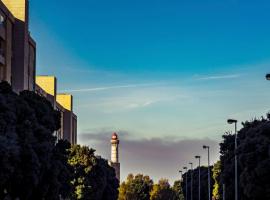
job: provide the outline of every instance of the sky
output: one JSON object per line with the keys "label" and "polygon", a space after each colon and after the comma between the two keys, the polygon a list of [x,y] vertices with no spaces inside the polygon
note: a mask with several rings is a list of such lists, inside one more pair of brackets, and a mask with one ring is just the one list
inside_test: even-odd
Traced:
{"label": "sky", "polygon": [[218,145],[222,140],[222,134],[232,130],[232,126],[226,124],[227,118],[237,118],[240,122],[263,116],[269,111],[270,99],[270,83],[265,80],[265,74],[270,71],[270,2],[261,0],[256,1],[246,0],[129,0],[82,0],[80,3],[68,0],[46,0],[31,0],[30,5],[30,30],[37,43],[37,75],[55,75],[58,80],[58,91],[71,93],[74,97],[74,109],[78,117],[78,143],[96,148],[96,153],[108,159],[110,158],[110,138],[113,131],[119,133],[120,143],[121,179],[124,180],[128,173],[142,173],[150,175],[155,181],[161,178],[168,178],[171,182],[179,177],[178,170],[190,162],[198,163],[193,156],[202,155],[202,164],[206,165],[206,153],[202,148],[203,143],[211,146],[211,163],[215,162],[220,154]]}

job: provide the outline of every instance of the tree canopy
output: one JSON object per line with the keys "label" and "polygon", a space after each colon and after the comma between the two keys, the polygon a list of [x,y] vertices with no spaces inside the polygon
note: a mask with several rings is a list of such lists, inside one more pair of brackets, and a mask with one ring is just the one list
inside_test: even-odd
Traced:
{"label": "tree canopy", "polygon": [[[268,118],[256,119],[250,122],[243,123],[243,128],[239,131],[238,136],[238,147],[236,152],[238,156],[238,161],[239,199],[252,200],[270,199],[270,152],[269,148],[270,142],[270,127],[269,114]],[[220,145],[221,161],[221,178],[220,185],[225,184],[226,190],[226,199],[233,199],[234,193],[235,192],[234,187],[234,169],[235,166],[234,161],[235,152],[234,154],[234,135],[230,134],[224,134],[223,137],[223,141]]]}
{"label": "tree canopy", "polygon": [[127,181],[122,182],[122,183],[119,189],[119,195],[118,200],[142,200],[140,199],[149,200],[184,200],[184,197],[182,191],[181,185],[181,181],[175,181],[173,187],[171,187],[171,186],[167,179],[160,179],[158,183],[156,185],[149,176],[145,176],[141,174],[139,174],[135,176],[133,174],[129,174],[126,180]]}
{"label": "tree canopy", "polygon": [[221,167],[221,163],[222,162],[218,161],[214,164],[213,170],[212,168],[213,176],[214,183],[212,195],[215,200],[219,200],[223,197],[221,197],[222,191],[220,184]]}
{"label": "tree canopy", "polygon": [[0,198],[7,196],[13,199],[18,197],[21,199],[40,199],[44,198],[51,199],[56,199],[56,196],[60,194],[62,190],[61,185],[61,169],[65,168],[65,152],[60,156],[63,160],[59,159],[58,162],[54,162],[59,155],[60,149],[60,145],[55,145],[56,139],[53,134],[56,130],[60,128],[60,115],[45,98],[41,97],[33,92],[25,91],[18,95],[14,93],[8,83],[2,82],[0,85],[0,169]]}
{"label": "tree canopy", "polygon": [[115,172],[113,168],[109,166],[107,161],[101,158],[94,155],[94,150],[85,146],[75,145],[70,149],[69,164],[74,168],[74,173],[73,177],[72,184],[74,188],[74,192],[73,199],[80,199],[85,200],[89,199],[102,200],[116,200],[118,197],[118,190],[119,184],[117,179],[115,175]]}
{"label": "tree canopy", "polygon": [[119,184],[113,168],[108,165],[108,162],[100,157],[94,155],[94,150],[87,147],[82,147],[78,145],[71,147],[69,142],[61,140],[57,141],[54,132],[60,128],[60,113],[53,108],[49,101],[33,92],[27,91],[23,91],[19,95],[13,92],[9,84],[1,81],[0,86],[0,184],[0,199],[18,199],[22,200],[43,199],[49,200],[70,199],[75,199],[116,200],[118,196],[118,188]]}
{"label": "tree canopy", "polygon": [[167,199],[171,200],[175,200],[177,199],[176,192],[171,187],[167,179],[163,179],[159,180],[158,184],[156,184],[154,185],[152,190],[150,194],[150,200],[163,200]]}
{"label": "tree canopy", "polygon": [[120,187],[119,191],[120,191],[118,200],[149,200],[150,198],[150,191],[151,191],[153,186],[153,182],[150,178],[149,176],[145,176],[141,174],[139,174],[135,176],[133,174],[129,174],[126,181],[123,182]]}
{"label": "tree canopy", "polygon": [[[190,170],[186,173],[184,173],[182,177],[183,179],[182,185],[183,191],[185,198],[188,197],[188,199],[191,198],[191,175],[193,178],[192,191],[193,199],[195,200],[199,199],[199,184],[198,186],[199,180],[199,168],[195,168],[192,172],[192,170]],[[200,168],[201,180],[201,200],[208,200],[208,167],[201,166]],[[212,192],[214,181],[212,177],[212,166],[210,166],[210,171],[211,183],[210,188]],[[187,178],[187,194],[186,191],[186,176]]]}
{"label": "tree canopy", "polygon": [[179,200],[184,200],[184,196],[182,187],[181,183],[182,184],[180,180],[176,180],[174,183],[173,187],[172,188],[176,194],[176,199]]}

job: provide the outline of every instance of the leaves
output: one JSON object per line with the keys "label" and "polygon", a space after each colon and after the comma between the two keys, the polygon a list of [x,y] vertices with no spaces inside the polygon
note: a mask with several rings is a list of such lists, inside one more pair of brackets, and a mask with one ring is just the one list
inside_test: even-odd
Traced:
{"label": "leaves", "polygon": [[[192,189],[193,199],[195,200],[199,199],[199,195],[198,197],[199,191],[199,184],[198,186],[199,180],[199,168],[195,168],[197,169],[193,169],[193,171],[189,170],[188,172],[183,174],[182,178],[183,178],[182,186],[184,195],[186,196],[187,195],[189,199],[191,196],[191,175],[193,179]],[[201,177],[200,175],[201,185],[201,200],[208,200],[208,167],[206,167],[202,166],[201,168],[200,166],[200,171]],[[214,180],[211,177],[211,182],[210,189],[212,192]],[[210,166],[210,176],[212,177],[212,166]],[[186,191],[186,176],[187,178],[187,194]]]}
{"label": "leaves", "polygon": [[214,182],[213,190],[212,194],[215,200],[220,200],[222,195],[221,194],[220,180],[221,170],[221,163],[219,160],[218,162],[214,164],[214,166],[212,170]]}
{"label": "leaves", "polygon": [[56,139],[53,134],[59,127],[60,116],[58,112],[54,110],[48,101],[44,98],[39,96],[33,92],[25,91],[18,95],[12,91],[10,86],[5,81],[0,84],[0,163],[0,198],[2,199],[7,195],[14,199],[18,197],[21,199],[40,199],[51,196],[49,199],[56,199],[52,196],[57,196],[61,190],[61,179],[60,175],[61,169],[65,169],[64,160],[58,160],[56,153],[55,145]]}
{"label": "leaves", "polygon": [[118,190],[119,184],[117,179],[113,168],[109,166],[107,161],[94,155],[95,150],[89,148],[89,147],[77,145],[73,145],[70,151],[68,162],[72,167],[74,171],[72,183],[74,190],[72,197],[75,199],[80,199],[84,200],[88,199],[103,200],[116,200],[118,196]]}
{"label": "leaves", "polygon": [[[243,123],[243,128],[239,131],[238,136],[238,147],[236,152],[238,156],[238,165],[239,199],[252,200],[270,199],[270,170],[269,172],[270,164],[270,157],[269,153],[270,139],[270,128],[269,113],[266,119],[262,117],[261,119],[255,119],[252,121]],[[220,145],[221,153],[221,172],[220,185],[225,184],[226,188],[226,199],[233,199],[235,191],[234,188],[234,167],[235,169],[234,158],[235,155],[234,150],[234,135],[223,135],[223,141]]]}
{"label": "leaves", "polygon": [[171,187],[167,179],[161,179],[158,184],[155,184],[150,194],[151,196],[150,200],[163,200],[167,199],[172,200],[176,200],[177,198],[176,193]]}
{"label": "leaves", "polygon": [[24,91],[19,94],[13,93],[9,84],[3,81],[0,85],[0,184],[0,200],[5,198],[26,200],[39,199],[54,200],[63,199],[77,199],[116,200],[118,195],[118,189],[119,183],[115,176],[114,169],[109,166],[107,161],[94,155],[95,150],[76,145],[71,148],[70,143],[62,140],[56,142],[55,131],[60,128],[60,113],[54,110],[49,101],[33,92],[28,91]]}
{"label": "leaves", "polygon": [[154,184],[151,178],[142,174],[137,174],[135,177],[133,174],[129,174],[126,180],[127,181],[122,182],[122,183],[119,189],[119,195],[118,200],[173,200],[184,200],[183,194],[182,193],[180,181],[175,182],[173,187],[171,187],[167,179],[162,179],[157,183],[159,184]]}
{"label": "leaves", "polygon": [[126,181],[121,184],[119,191],[120,191],[118,200],[149,200],[150,198],[150,192],[152,189],[153,185],[153,181],[151,180],[149,176],[144,176],[143,174],[139,174],[135,176],[133,174],[129,174]]}

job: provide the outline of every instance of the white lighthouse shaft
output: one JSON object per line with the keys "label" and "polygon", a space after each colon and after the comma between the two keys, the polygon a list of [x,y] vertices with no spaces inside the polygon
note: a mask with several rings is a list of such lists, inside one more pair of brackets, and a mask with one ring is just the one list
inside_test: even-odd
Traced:
{"label": "white lighthouse shaft", "polygon": [[111,140],[111,161],[109,162],[111,167],[113,167],[115,171],[116,178],[117,178],[119,182],[120,180],[120,171],[119,154],[119,142],[118,135],[115,133],[113,133]]}
{"label": "white lighthouse shaft", "polygon": [[119,152],[118,150],[119,140],[111,140],[111,162],[116,163],[120,162],[119,161]]}

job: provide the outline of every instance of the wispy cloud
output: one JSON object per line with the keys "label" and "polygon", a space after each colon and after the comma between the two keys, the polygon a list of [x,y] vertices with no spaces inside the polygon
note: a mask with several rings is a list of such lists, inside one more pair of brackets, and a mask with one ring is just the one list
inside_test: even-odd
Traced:
{"label": "wispy cloud", "polygon": [[95,98],[93,94],[90,99],[84,102],[79,104],[79,107],[83,109],[88,109],[95,110],[99,112],[107,113],[127,111],[143,108],[155,106],[158,104],[167,105],[180,99],[183,101],[190,98],[186,93],[186,92],[176,87],[158,86],[150,87],[146,87],[142,88],[138,86],[139,87],[133,88],[134,89],[129,88],[125,90],[115,91],[109,91],[98,96],[98,94]]}
{"label": "wispy cloud", "polygon": [[196,77],[196,80],[213,80],[228,79],[233,79],[238,78],[242,76],[241,74],[229,74],[227,75],[218,75],[208,76]]}
{"label": "wispy cloud", "polygon": [[148,83],[144,84],[135,84],[121,85],[111,86],[99,87],[89,88],[75,89],[71,89],[59,91],[62,92],[93,92],[98,91],[111,90],[115,89],[130,88],[146,87],[153,86],[157,86],[162,84],[159,83]]}

